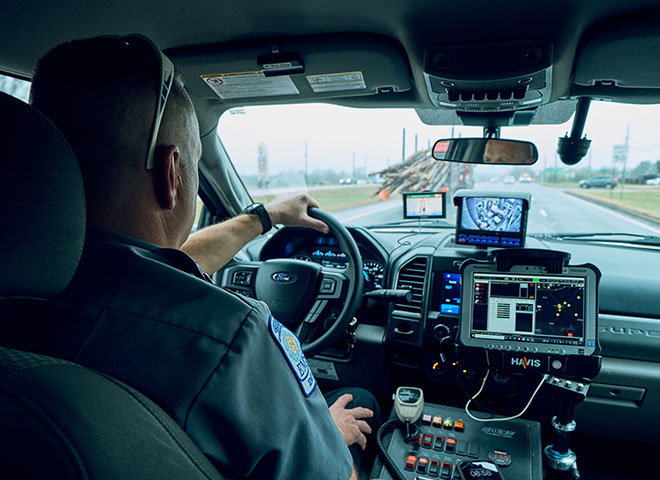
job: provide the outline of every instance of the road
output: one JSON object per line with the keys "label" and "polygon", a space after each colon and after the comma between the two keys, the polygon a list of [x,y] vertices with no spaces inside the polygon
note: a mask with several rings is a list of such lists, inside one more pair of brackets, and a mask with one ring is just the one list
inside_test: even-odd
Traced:
{"label": "road", "polygon": [[[606,208],[564,193],[564,189],[557,189],[532,183],[505,184],[501,183],[480,183],[475,185],[474,190],[485,190],[527,192],[532,193],[532,198],[528,224],[528,233],[569,233],[618,232],[660,236],[660,226],[631,216],[623,212]],[[402,220],[402,200],[398,199],[336,213],[335,216],[344,223],[355,226],[379,224]],[[449,198],[447,205],[447,222],[455,225],[456,209]]]}

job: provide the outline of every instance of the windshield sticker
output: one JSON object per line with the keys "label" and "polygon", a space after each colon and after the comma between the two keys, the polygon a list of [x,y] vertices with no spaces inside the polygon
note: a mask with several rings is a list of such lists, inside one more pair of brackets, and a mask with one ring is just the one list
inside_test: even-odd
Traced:
{"label": "windshield sticker", "polygon": [[319,93],[331,91],[337,91],[359,89],[366,89],[366,86],[363,75],[361,71],[357,71],[355,72],[350,72],[319,75],[310,75],[306,77],[310,86],[315,93]]}
{"label": "windshield sticker", "polygon": [[262,71],[230,73],[207,75],[201,75],[202,80],[223,100],[245,98],[288,95],[295,95],[300,93],[290,77],[286,75],[266,77]]}

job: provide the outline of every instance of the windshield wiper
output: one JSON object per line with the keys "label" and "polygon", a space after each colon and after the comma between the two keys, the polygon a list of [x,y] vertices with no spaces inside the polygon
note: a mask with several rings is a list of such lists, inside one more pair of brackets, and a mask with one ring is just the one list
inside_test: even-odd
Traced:
{"label": "windshield wiper", "polygon": [[425,227],[431,226],[433,227],[448,228],[452,228],[456,225],[451,224],[445,220],[439,219],[406,219],[399,221],[386,223],[384,224],[378,224],[370,225],[366,228],[379,228],[397,226],[412,226],[421,225]]}
{"label": "windshield wiper", "polygon": [[[581,241],[593,241],[615,243],[620,243],[622,242],[632,244],[660,246],[660,236],[626,233],[599,232],[601,233],[555,233],[531,234],[530,236],[538,239],[555,240],[563,240],[567,239]],[[615,239],[611,237],[628,237],[633,239]]]}

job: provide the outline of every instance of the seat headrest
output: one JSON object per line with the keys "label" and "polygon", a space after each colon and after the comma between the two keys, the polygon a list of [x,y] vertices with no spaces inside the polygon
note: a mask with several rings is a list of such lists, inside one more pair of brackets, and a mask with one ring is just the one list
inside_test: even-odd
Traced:
{"label": "seat headrest", "polygon": [[4,156],[3,160],[0,191],[0,291],[0,297],[18,296],[45,297],[59,293],[68,285],[78,265],[84,244],[86,216],[84,188],[77,159],[65,138],[53,123],[31,106],[4,93],[0,93],[0,143]]}

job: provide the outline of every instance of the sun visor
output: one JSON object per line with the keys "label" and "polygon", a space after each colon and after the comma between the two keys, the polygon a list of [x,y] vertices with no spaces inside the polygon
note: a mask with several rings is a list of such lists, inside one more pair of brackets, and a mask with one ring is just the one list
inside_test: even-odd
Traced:
{"label": "sun visor", "polygon": [[194,97],[219,101],[227,107],[269,103],[285,103],[305,102],[338,97],[357,96],[406,91],[411,89],[411,75],[407,57],[399,44],[385,37],[366,35],[299,37],[259,43],[190,47],[168,50],[167,54],[185,74],[187,90]]}
{"label": "sun visor", "polygon": [[450,109],[415,109],[418,116],[423,123],[431,126],[440,125],[496,126],[556,125],[565,123],[569,120],[575,111],[577,100],[559,100],[531,109],[492,113],[457,112]]}
{"label": "sun visor", "polygon": [[624,21],[618,18],[616,23],[607,23],[586,34],[580,46],[576,57],[574,83],[583,86],[596,86],[628,88],[660,88],[660,18],[652,19],[631,19]]}

